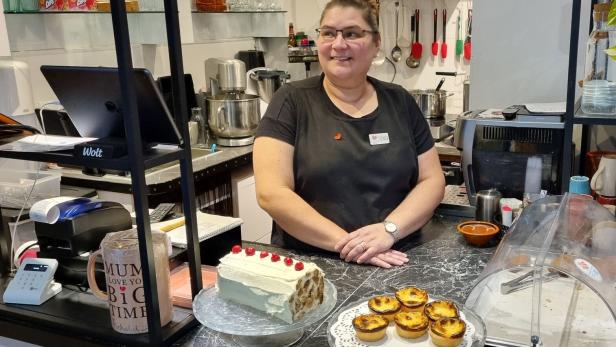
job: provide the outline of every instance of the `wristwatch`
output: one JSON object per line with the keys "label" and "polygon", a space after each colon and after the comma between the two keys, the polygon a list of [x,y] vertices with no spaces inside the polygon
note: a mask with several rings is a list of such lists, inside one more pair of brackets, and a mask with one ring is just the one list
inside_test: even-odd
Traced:
{"label": "wristwatch", "polygon": [[383,223],[385,227],[385,231],[389,233],[394,238],[394,242],[397,242],[400,238],[400,234],[397,226],[395,223],[385,220]]}

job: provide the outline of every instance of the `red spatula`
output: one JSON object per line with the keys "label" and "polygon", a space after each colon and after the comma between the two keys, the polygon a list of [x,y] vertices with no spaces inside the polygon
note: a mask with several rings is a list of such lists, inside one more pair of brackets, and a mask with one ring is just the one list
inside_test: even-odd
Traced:
{"label": "red spatula", "polygon": [[434,8],[433,17],[433,40],[431,48],[431,51],[433,56],[437,56],[438,54],[437,30],[437,24],[438,18],[437,20],[438,14],[438,10]]}
{"label": "red spatula", "polygon": [[442,13],[442,21],[443,39],[441,47],[441,58],[444,59],[447,57],[447,51],[446,34],[447,14],[447,10],[443,8]]}
{"label": "red spatula", "polygon": [[469,60],[471,59],[472,47],[471,41],[472,23],[472,10],[470,9],[468,10],[467,27],[467,34],[464,45],[464,59]]}
{"label": "red spatula", "polygon": [[422,54],[423,47],[419,41],[419,34],[420,20],[419,15],[420,17],[420,13],[419,9],[415,9],[415,23],[416,27],[415,36],[416,39],[412,46],[412,55],[414,59],[418,60],[421,58]]}

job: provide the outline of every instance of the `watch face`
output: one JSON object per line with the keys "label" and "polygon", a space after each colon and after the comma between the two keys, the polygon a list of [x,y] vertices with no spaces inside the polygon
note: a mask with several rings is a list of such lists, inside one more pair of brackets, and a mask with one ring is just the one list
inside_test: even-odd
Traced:
{"label": "watch face", "polygon": [[385,223],[385,227],[386,231],[392,233],[396,231],[397,231],[397,227],[394,223],[388,222],[389,223]]}

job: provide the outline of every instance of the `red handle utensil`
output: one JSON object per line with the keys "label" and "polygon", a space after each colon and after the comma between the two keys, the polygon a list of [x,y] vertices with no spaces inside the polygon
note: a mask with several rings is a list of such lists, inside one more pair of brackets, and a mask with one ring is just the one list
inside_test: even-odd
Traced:
{"label": "red handle utensil", "polygon": [[472,51],[471,37],[472,27],[472,9],[468,9],[467,28],[467,34],[464,45],[464,59],[469,60],[471,59]]}
{"label": "red handle utensil", "polygon": [[447,51],[446,34],[447,14],[447,10],[443,8],[442,15],[442,23],[443,35],[443,39],[441,47],[441,58],[444,59],[447,57]]}
{"label": "red handle utensil", "polygon": [[437,56],[438,54],[437,30],[437,26],[438,18],[437,20],[438,14],[438,10],[434,8],[433,17],[433,40],[431,48],[432,54],[433,56]]}
{"label": "red handle utensil", "polygon": [[418,60],[421,58],[423,49],[422,45],[419,41],[420,13],[419,9],[415,9],[415,23],[416,27],[415,34],[415,42],[413,43],[412,50],[412,54],[413,58]]}

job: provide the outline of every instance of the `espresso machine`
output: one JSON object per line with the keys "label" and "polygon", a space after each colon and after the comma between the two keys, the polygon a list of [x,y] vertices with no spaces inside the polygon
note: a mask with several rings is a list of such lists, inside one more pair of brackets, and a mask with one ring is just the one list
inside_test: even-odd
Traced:
{"label": "espresso machine", "polygon": [[470,203],[475,206],[477,192],[494,188],[503,194],[503,197],[522,199],[525,193],[536,194],[545,189],[548,194],[560,194],[562,183],[560,177],[563,160],[562,156],[564,125],[561,115],[532,114],[522,106],[517,106],[521,109],[514,117],[504,118],[505,111],[493,109],[469,111],[460,115],[457,121],[454,137],[454,144],[462,153],[462,171]]}
{"label": "espresso machine", "polygon": [[224,146],[243,146],[252,144],[261,117],[259,96],[245,93],[246,87],[246,69],[243,61],[235,59],[212,58],[205,60],[205,71],[207,90],[204,102],[209,128],[216,144]]}

